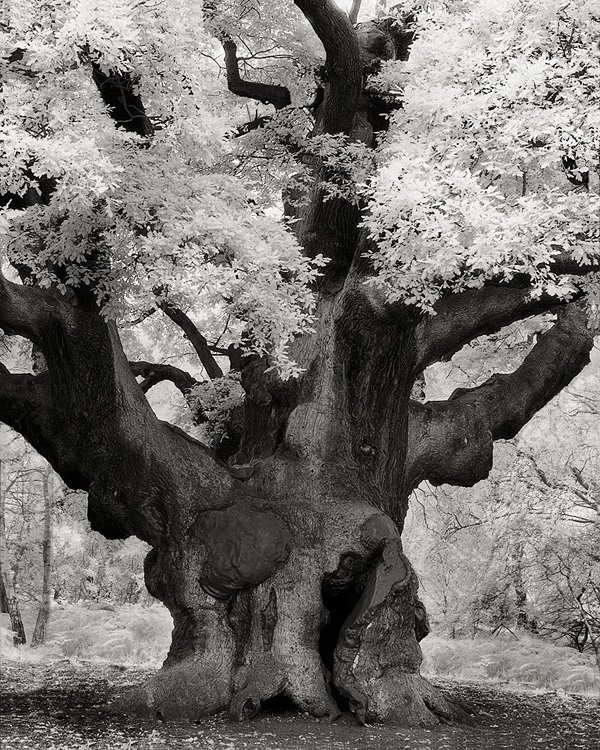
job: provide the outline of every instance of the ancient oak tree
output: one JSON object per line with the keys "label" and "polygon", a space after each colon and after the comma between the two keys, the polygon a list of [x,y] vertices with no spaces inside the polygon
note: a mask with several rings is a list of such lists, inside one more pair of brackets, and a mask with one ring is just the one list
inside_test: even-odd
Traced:
{"label": "ancient oak tree", "polygon": [[[591,1],[402,3],[392,9],[340,8],[331,0],[236,0],[225,5],[197,0],[11,1],[2,8],[2,250],[0,326],[12,342],[32,342],[31,372],[0,367],[0,419],[22,434],[71,487],[88,491],[90,525],[110,539],[137,535],[153,547],[144,564],[147,586],[170,610],[175,621],[171,648],[163,668],[121,706],[153,716],[196,718],[225,709],[242,719],[279,694],[314,716],[332,715],[348,706],[360,720],[424,726],[459,719],[463,712],[420,676],[420,643],[428,624],[400,538],[410,492],[422,481],[470,486],[489,474],[494,440],[510,438],[585,367],[593,343],[589,277],[598,262],[599,21]],[[478,338],[533,315],[546,315],[547,326],[517,368],[436,403],[412,399],[413,387],[426,368]],[[175,426],[157,417],[145,395],[164,380],[176,386],[191,415]]]}

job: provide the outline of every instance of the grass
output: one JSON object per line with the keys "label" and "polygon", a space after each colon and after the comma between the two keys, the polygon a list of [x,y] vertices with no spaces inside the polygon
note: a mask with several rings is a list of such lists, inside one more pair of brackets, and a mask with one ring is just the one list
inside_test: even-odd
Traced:
{"label": "grass", "polygon": [[580,653],[573,649],[557,645],[529,636],[465,639],[453,639],[430,636],[421,643],[424,654],[423,671],[425,675],[451,678],[468,681],[501,682],[541,689],[591,695],[600,695],[600,674],[591,653]]}
{"label": "grass", "polygon": [[68,605],[52,609],[47,640],[43,648],[33,649],[27,648],[15,649],[12,645],[12,636],[6,629],[0,628],[0,653],[9,657],[36,660],[58,658],[81,659],[133,666],[159,667],[166,656],[169,647],[172,627],[172,619],[167,609],[158,603],[149,607],[137,605],[123,605],[115,608],[87,607],[79,605]]}

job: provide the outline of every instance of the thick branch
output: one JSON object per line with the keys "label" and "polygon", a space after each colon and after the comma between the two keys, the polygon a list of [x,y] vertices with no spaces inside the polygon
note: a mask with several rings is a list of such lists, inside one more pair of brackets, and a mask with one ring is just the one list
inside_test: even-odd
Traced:
{"label": "thick branch", "polygon": [[[415,329],[417,350],[417,370],[421,371],[435,362],[449,359],[464,346],[477,337],[495,333],[505,326],[522,319],[547,312],[574,301],[582,294],[578,291],[569,301],[547,294],[536,296],[532,295],[531,280],[524,276],[507,283],[492,282],[481,288],[447,294],[434,304],[434,314],[425,316]],[[407,309],[402,303],[389,303],[380,289],[370,283],[364,274],[364,266],[357,266],[356,278],[367,282],[360,285],[360,292],[365,298],[373,314],[380,323],[404,325]],[[600,271],[599,261],[593,259],[588,263],[580,265],[566,252],[555,257],[551,270],[562,275],[585,275]]]}
{"label": "thick branch", "polygon": [[209,378],[213,379],[223,377],[223,371],[217,363],[210,350],[207,340],[198,330],[195,325],[187,315],[178,308],[167,302],[159,302],[160,309],[177,325],[181,328],[196,352]]}
{"label": "thick branch", "polygon": [[260,101],[264,104],[271,104],[278,110],[291,104],[291,96],[289,90],[284,86],[248,81],[241,78],[237,54],[237,47],[234,41],[229,37],[222,40],[222,45],[224,49],[228,88],[231,92],[239,96],[254,99]]}
{"label": "thick branch", "polygon": [[352,129],[362,87],[362,54],[356,33],[347,15],[330,0],[294,0],[295,4],[304,14],[324,46],[326,57],[327,82],[322,110],[322,132],[331,134],[342,133],[350,134]]}
{"label": "thick branch", "polygon": [[199,385],[199,381],[185,371],[169,364],[156,364],[143,361],[129,362],[131,370],[136,377],[142,377],[143,381],[139,384],[145,394],[153,387],[161,382],[168,381],[172,382],[183,395],[193,415],[196,424],[206,421],[206,416],[197,397],[193,393],[194,389]]}
{"label": "thick branch", "polygon": [[[571,251],[564,251],[560,246],[553,246],[553,249],[556,253],[548,264],[548,270],[557,275],[562,276],[583,276],[600,271],[600,253],[591,256],[588,261],[581,263],[574,258]],[[518,273],[513,276],[511,280],[503,283],[516,288],[523,288],[531,286],[531,277],[524,273]],[[494,286],[502,281],[499,279],[491,279],[488,283],[489,286]]]}
{"label": "thick branch", "polygon": [[412,403],[409,422],[409,440],[410,452],[406,462],[407,485],[412,488],[425,478],[435,484],[445,483],[468,486],[486,477],[492,465],[492,441],[499,439],[511,439],[544,406],[578,375],[589,361],[589,353],[593,345],[593,336],[587,325],[587,317],[582,305],[572,304],[560,311],[557,322],[549,331],[540,336],[536,344],[518,369],[510,374],[493,376],[480,386],[473,389],[459,389],[445,402]]}
{"label": "thick branch", "polygon": [[52,413],[49,377],[47,373],[36,376],[29,374],[11,374],[4,365],[0,365],[0,420],[21,434],[32,445],[34,449],[48,460],[67,485],[74,489],[89,489],[89,476],[85,466],[81,461],[81,453],[76,445],[62,444],[58,439],[55,420]]}
{"label": "thick branch", "polygon": [[7,335],[21,335],[37,343],[39,342],[42,327],[58,317],[60,313],[61,301],[49,292],[35,287],[18,284],[7,280],[0,270],[0,327]]}
{"label": "thick branch", "polygon": [[533,297],[530,290],[502,286],[470,290],[442,298],[434,305],[435,315],[428,316],[416,327],[417,359],[417,370],[421,371],[434,362],[450,358],[467,343],[480,336],[493,334],[505,326],[522,319],[545,312],[563,303],[558,298],[545,295],[537,298]]}
{"label": "thick branch", "polygon": [[422,404],[411,400],[409,408],[408,437],[408,449],[405,467],[405,489],[411,492],[421,481],[427,480],[434,485],[449,484],[461,486],[470,486],[487,477],[492,467],[493,439],[484,419],[480,419],[477,413],[448,402],[429,402]]}
{"label": "thick branch", "polygon": [[[69,485],[89,489],[88,515],[93,528],[111,538],[122,538],[134,533],[155,546],[165,534],[188,526],[201,506],[219,507],[227,504],[231,478],[206,447],[156,417],[135,379],[124,353],[114,324],[106,323],[99,314],[70,307],[70,318],[63,314],[42,329],[40,345],[49,370],[38,377],[1,374],[0,418],[14,427],[47,459]],[[185,503],[173,502],[183,486]]]}
{"label": "thick branch", "polygon": [[536,344],[515,372],[505,375],[495,375],[478,388],[456,391],[450,398],[469,408],[476,408],[481,413],[485,413],[487,423],[494,439],[510,439],[544,406],[578,375],[589,362],[589,355],[595,339],[588,327],[588,319],[583,305],[573,303],[559,313],[557,322],[550,330],[540,336]]}

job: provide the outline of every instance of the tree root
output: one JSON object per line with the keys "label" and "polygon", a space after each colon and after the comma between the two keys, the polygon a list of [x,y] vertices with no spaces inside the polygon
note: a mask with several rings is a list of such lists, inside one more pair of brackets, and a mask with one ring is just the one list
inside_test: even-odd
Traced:
{"label": "tree root", "polygon": [[228,679],[224,678],[225,670],[221,670],[218,664],[209,665],[204,661],[191,658],[171,666],[164,667],[151,677],[142,685],[127,692],[111,704],[111,711],[118,713],[125,713],[151,719],[166,721],[173,720],[196,721],[227,709],[230,699],[230,685]]}
{"label": "tree root", "polygon": [[[175,621],[173,645],[165,666],[139,689],[132,691],[114,704],[114,709],[161,720],[196,720],[228,709],[231,718],[240,722],[258,715],[266,701],[281,695],[300,710],[333,721],[341,714],[331,688],[345,698],[360,724],[379,722],[408,726],[431,726],[469,720],[469,709],[449,701],[419,673],[422,656],[418,641],[427,631],[426,615],[417,597],[417,578],[401,547],[398,531],[390,518],[377,514],[369,516],[357,533],[344,535],[336,528],[338,568],[324,572],[324,559],[310,546],[293,548],[286,563],[263,583],[242,590],[229,600],[216,600],[202,592],[198,582],[184,587],[168,586],[168,594],[178,593],[179,603],[171,606]],[[329,615],[327,638],[320,642]]]}
{"label": "tree root", "polygon": [[283,693],[287,685],[287,679],[285,669],[270,654],[262,653],[259,659],[255,659],[249,664],[239,669],[235,679],[236,685],[234,695],[230,705],[229,712],[231,718],[240,721],[255,717],[260,711],[262,702]]}

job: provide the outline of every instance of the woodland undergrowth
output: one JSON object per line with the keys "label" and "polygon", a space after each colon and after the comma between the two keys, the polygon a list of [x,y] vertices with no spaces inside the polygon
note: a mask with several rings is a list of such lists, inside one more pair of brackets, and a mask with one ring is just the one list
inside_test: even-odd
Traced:
{"label": "woodland undergrowth", "polygon": [[600,675],[591,653],[580,653],[572,648],[557,645],[532,636],[507,634],[499,637],[478,637],[471,639],[454,639],[435,636],[430,636],[421,643],[425,657],[422,670],[429,677],[446,677],[464,681],[500,682],[537,689],[596,695],[600,694]]}
{"label": "woodland undergrowth", "polygon": [[[501,683],[534,689],[593,695],[600,695],[600,676],[591,654],[579,652],[572,648],[556,645],[538,638],[521,634],[517,637],[509,633],[497,637],[481,636],[471,639],[460,639],[431,635],[422,642],[424,659],[422,671],[428,676],[468,681]],[[7,660],[50,661],[61,659],[87,660],[130,666],[159,668],[169,647],[172,621],[168,611],[158,604],[147,607],[136,605],[117,606],[96,604],[86,606],[71,604],[53,609],[47,643],[43,647],[35,649],[29,647],[13,648],[10,631],[0,625],[0,652]]]}

